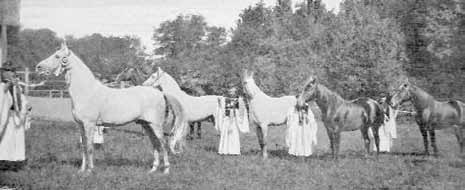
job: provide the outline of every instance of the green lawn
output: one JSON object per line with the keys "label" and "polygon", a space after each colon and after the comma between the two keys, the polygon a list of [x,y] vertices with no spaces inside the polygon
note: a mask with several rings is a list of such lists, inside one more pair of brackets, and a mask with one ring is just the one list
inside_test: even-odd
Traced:
{"label": "green lawn", "polygon": [[[398,130],[400,138],[396,140],[393,153],[380,155],[378,160],[373,156],[365,158],[360,132],[349,132],[342,135],[341,159],[337,161],[331,160],[328,154],[328,141],[325,130],[320,128],[316,155],[306,158],[298,158],[287,155],[284,145],[284,127],[273,127],[270,131],[270,158],[264,162],[259,156],[257,139],[254,132],[242,136],[241,140],[243,156],[221,156],[216,153],[219,137],[211,125],[204,126],[202,139],[188,141],[188,148],[181,154],[171,156],[171,172],[168,176],[160,173],[147,174],[152,162],[149,139],[141,134],[141,128],[133,125],[121,127],[106,134],[104,149],[96,151],[96,167],[93,173],[85,175],[77,173],[80,160],[78,145],[78,132],[72,123],[39,121],[35,121],[32,128],[27,133],[27,154],[28,162],[24,169],[17,171],[0,171],[0,187],[4,185],[27,189],[332,189],[401,188],[409,187],[427,189],[465,189],[465,157],[459,155],[455,136],[449,131],[441,131],[437,133],[438,144],[441,154],[439,158],[427,157],[415,154],[423,151],[423,144],[416,124],[401,124]],[[137,132],[132,134],[129,130]]]}

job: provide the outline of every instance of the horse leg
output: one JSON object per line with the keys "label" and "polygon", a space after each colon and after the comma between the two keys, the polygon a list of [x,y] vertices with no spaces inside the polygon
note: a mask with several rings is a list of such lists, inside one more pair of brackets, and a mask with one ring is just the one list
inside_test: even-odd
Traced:
{"label": "horse leg", "polygon": [[86,136],[85,130],[83,124],[77,121],[80,133],[80,148],[82,156],[82,160],[81,165],[79,172],[84,172],[86,168],[86,164],[87,154],[86,150],[87,148],[87,140],[88,140]]}
{"label": "horse leg", "polygon": [[334,158],[337,160],[338,158],[339,149],[340,145],[340,139],[341,133],[340,131],[336,131],[333,135],[334,135],[334,145],[333,145],[335,148]]}
{"label": "horse leg", "polygon": [[362,136],[365,146],[366,152],[365,156],[367,157],[370,153],[370,139],[368,133],[368,127],[363,127],[365,128],[361,128],[361,132]]}
{"label": "horse leg", "polygon": [[460,153],[463,153],[464,151],[464,149],[465,143],[463,126],[455,126],[455,133],[460,149]]}
{"label": "horse leg", "polygon": [[84,144],[86,145],[85,147],[85,151],[87,155],[87,161],[88,167],[87,169],[89,172],[94,168],[93,155],[94,150],[93,141],[95,129],[93,129],[97,126],[91,122],[84,122],[84,129],[86,138],[85,140],[83,139]]}
{"label": "horse leg", "polygon": [[379,131],[379,127],[372,127],[373,134],[374,138],[374,142],[376,147],[376,157],[378,157],[380,150],[380,146],[379,142],[380,144]]}
{"label": "horse leg", "polygon": [[434,155],[434,156],[438,156],[438,149],[436,143],[435,131],[433,127],[430,127],[429,129],[429,133],[431,145],[433,149]]}
{"label": "horse leg", "polygon": [[197,139],[201,139],[201,125],[202,123],[201,122],[197,122]]}
{"label": "horse leg", "polygon": [[160,160],[159,159],[159,150],[161,145],[160,139],[157,139],[154,130],[149,124],[144,122],[144,123],[141,124],[144,130],[148,136],[152,144],[152,147],[154,159],[151,170],[150,169],[149,173],[155,172],[157,169],[159,165]]}
{"label": "horse leg", "polygon": [[327,133],[330,143],[331,154],[333,158],[335,158],[335,154],[334,139],[334,132],[327,127],[326,130],[327,128]]}
{"label": "horse leg", "polygon": [[267,159],[268,158],[267,143],[267,138],[268,124],[264,125],[263,124],[262,133],[263,143],[263,147],[262,151],[263,159]]}
{"label": "horse leg", "polygon": [[258,140],[260,148],[262,152],[262,155],[264,155],[265,144],[263,136],[263,131],[261,126],[257,124],[255,124],[256,126],[256,133]]}
{"label": "horse leg", "polygon": [[189,134],[187,138],[187,139],[192,140],[195,132],[194,129],[195,131],[195,123],[197,122],[190,122],[189,124],[190,130]]}
{"label": "horse leg", "polygon": [[166,142],[164,139],[163,127],[160,125],[156,125],[152,123],[151,126],[154,133],[159,143],[157,144],[159,145],[158,150],[161,151],[162,155],[163,155],[164,167],[163,172],[164,174],[168,174],[169,173],[170,165],[168,156],[168,152],[166,146]]}
{"label": "horse leg", "polygon": [[420,131],[423,138],[424,146],[424,150],[425,148],[424,153],[425,155],[429,155],[428,144],[427,132],[426,125],[422,124],[423,125],[419,125]]}

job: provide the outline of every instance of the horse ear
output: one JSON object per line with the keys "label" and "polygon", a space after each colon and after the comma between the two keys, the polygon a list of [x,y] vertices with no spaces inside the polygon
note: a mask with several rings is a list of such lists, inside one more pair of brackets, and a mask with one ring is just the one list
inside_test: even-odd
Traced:
{"label": "horse ear", "polygon": [[66,42],[65,38],[62,43],[62,48],[67,56],[71,55],[70,54],[69,48],[68,47],[66,43]]}
{"label": "horse ear", "polygon": [[157,69],[157,72],[161,72],[160,73],[164,71],[159,67]]}

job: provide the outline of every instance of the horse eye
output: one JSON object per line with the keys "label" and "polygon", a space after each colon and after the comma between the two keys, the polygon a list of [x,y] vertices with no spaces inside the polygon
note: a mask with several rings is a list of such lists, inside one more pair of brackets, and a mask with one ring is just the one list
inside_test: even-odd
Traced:
{"label": "horse eye", "polygon": [[58,59],[61,57],[59,55],[55,55],[55,58]]}

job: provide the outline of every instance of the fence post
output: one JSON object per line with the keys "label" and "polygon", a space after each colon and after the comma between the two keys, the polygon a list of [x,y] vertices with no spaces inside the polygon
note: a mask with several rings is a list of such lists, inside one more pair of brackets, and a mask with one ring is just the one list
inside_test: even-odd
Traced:
{"label": "fence post", "polygon": [[60,96],[63,100],[64,96],[64,91],[62,90],[60,90]]}
{"label": "fence post", "polygon": [[29,94],[29,88],[30,80],[29,75],[30,71],[28,67],[26,67],[24,73],[24,79],[26,84],[25,91],[25,95],[28,96]]}

